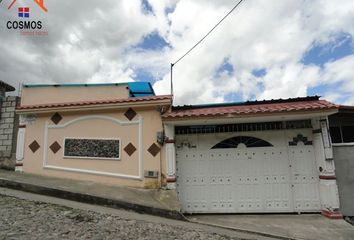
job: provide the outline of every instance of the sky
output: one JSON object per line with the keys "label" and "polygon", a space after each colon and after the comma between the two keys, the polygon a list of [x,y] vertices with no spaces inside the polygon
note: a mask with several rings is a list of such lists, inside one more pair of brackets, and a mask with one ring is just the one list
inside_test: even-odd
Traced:
{"label": "sky", "polygon": [[[9,11],[8,7],[13,0],[1,0],[0,8],[0,79],[18,88],[21,83],[99,83],[145,81],[151,82],[157,94],[170,94],[170,64],[176,61],[216,24],[238,1],[232,0],[107,0],[103,1],[93,0],[45,0],[44,4],[49,12],[45,12],[32,0],[17,0]],[[234,12],[194,50],[173,67],[174,104],[180,105],[300,97],[319,94],[324,99],[340,104],[354,105],[354,0],[335,1],[323,0],[244,0]],[[41,21],[43,26],[42,31],[48,34],[44,36],[26,36],[20,34],[21,30],[7,29],[7,21]],[[26,19],[18,16],[18,7],[30,7],[30,16]]]}

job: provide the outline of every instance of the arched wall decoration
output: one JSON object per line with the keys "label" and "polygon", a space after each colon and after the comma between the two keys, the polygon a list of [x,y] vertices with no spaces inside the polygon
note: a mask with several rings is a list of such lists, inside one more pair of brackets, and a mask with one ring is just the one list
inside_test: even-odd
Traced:
{"label": "arched wall decoration", "polygon": [[243,144],[247,147],[270,147],[274,146],[270,143],[266,141],[255,137],[245,136],[235,136],[237,137],[232,137],[224,140],[218,143],[211,148],[212,149],[234,148],[237,148],[239,144]]}
{"label": "arched wall decoration", "polygon": [[[67,122],[67,123],[55,125],[50,125],[48,120],[45,122],[44,131],[44,143],[43,164],[43,168],[48,169],[58,170],[71,172],[84,173],[107,176],[132,179],[142,180],[144,179],[143,168],[144,170],[143,163],[143,118],[139,114],[139,118],[135,121],[122,121],[118,119],[112,117],[101,115],[89,115],[87,116],[82,116]],[[52,165],[48,164],[48,133],[49,129],[56,129],[65,128],[70,125],[83,121],[90,120],[94,120],[92,119],[97,119],[109,121],[122,126],[129,125],[137,125],[139,130],[138,131],[139,150],[138,171],[138,175],[130,175],[118,173],[107,172],[90,170],[86,169],[78,168],[72,168]]]}
{"label": "arched wall decoration", "polygon": [[297,146],[298,142],[300,142],[300,141],[304,143],[304,145],[312,145],[312,141],[308,141],[308,138],[303,136],[302,134],[298,134],[297,136],[292,139],[294,140],[289,142],[289,146]]}

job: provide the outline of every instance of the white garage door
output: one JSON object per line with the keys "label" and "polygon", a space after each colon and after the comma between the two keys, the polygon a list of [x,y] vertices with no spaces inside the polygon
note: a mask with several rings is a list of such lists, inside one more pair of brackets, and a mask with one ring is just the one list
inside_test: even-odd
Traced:
{"label": "white garage door", "polygon": [[[184,212],[195,213],[235,213],[258,212],[292,212],[319,211],[320,207],[318,187],[318,175],[316,169],[312,145],[305,145],[301,142],[294,146],[274,146],[270,143],[259,138],[240,136],[230,138],[206,149],[205,148],[181,143],[177,149],[177,190]],[[224,147],[231,144],[235,146]]]}

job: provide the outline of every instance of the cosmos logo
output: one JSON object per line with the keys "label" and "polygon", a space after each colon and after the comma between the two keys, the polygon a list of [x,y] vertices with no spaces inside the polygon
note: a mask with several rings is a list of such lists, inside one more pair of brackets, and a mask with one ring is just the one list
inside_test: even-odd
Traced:
{"label": "cosmos logo", "polygon": [[[33,0],[44,12],[48,12],[47,8],[44,6],[44,0]],[[15,4],[17,0],[13,0],[9,6],[8,5],[8,10],[10,10],[14,4]],[[2,1],[3,0],[0,0],[0,4]]]}
{"label": "cosmos logo", "polygon": [[[7,21],[6,25],[7,29],[12,30],[12,29],[16,30],[18,29],[20,30],[41,30],[43,26],[42,21],[33,20],[29,20],[30,16],[30,7],[26,6],[22,6],[18,7],[18,13],[17,17],[21,19],[22,20]],[[22,31],[20,35],[47,35],[47,33],[48,32]],[[33,0],[37,5],[39,7],[47,14],[48,10],[44,4],[44,0]],[[17,1],[18,0],[13,0],[9,5],[7,9],[10,11]],[[0,0],[1,4],[2,0]],[[26,18],[28,19],[26,22]]]}
{"label": "cosmos logo", "polygon": [[18,9],[18,17],[29,18],[30,7],[29,9],[29,7],[21,8],[23,7],[19,8]]}

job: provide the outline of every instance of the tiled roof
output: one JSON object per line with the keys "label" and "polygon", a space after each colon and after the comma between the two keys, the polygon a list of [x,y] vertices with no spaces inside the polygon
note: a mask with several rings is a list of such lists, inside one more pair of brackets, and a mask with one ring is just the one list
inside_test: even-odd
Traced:
{"label": "tiled roof", "polygon": [[48,104],[28,105],[23,105],[17,108],[17,110],[29,110],[40,109],[50,108],[71,107],[76,107],[92,105],[103,105],[110,104],[129,103],[150,102],[154,101],[165,100],[171,100],[173,96],[169,95],[161,95],[159,96],[138,97],[134,97],[123,99],[99,100],[100,101],[86,101],[74,102],[52,103]]}
{"label": "tiled roof", "polygon": [[174,107],[172,111],[165,113],[162,117],[165,119],[173,119],[193,117],[213,117],[234,116],[242,114],[242,115],[255,114],[278,113],[296,112],[311,111],[321,110],[338,109],[339,106],[324,100],[313,99],[309,98],[304,98],[302,99],[294,99],[269,101],[251,102],[240,104],[231,105],[231,104],[220,105],[200,106],[190,106]]}
{"label": "tiled roof", "polygon": [[0,86],[5,88],[5,91],[8,92],[15,91],[15,88],[12,86],[0,80]]}

